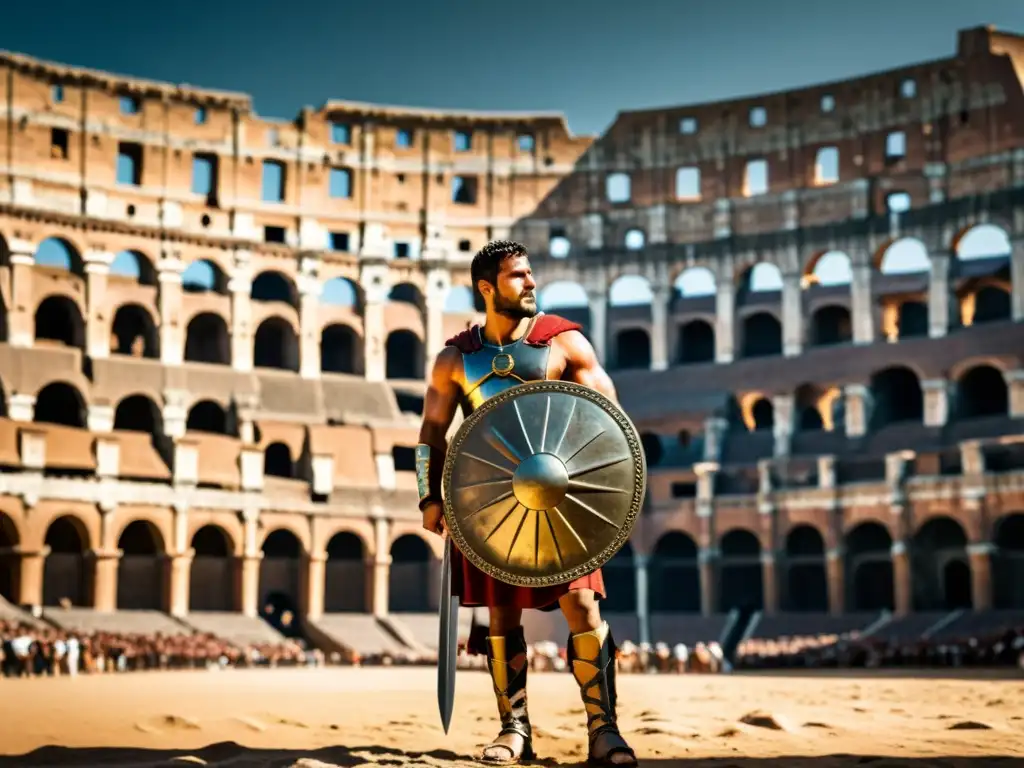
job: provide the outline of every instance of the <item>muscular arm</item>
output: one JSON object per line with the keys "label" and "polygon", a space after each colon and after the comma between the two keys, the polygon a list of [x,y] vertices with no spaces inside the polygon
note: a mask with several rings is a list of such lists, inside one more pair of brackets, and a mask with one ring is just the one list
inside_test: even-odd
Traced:
{"label": "muscular arm", "polygon": [[[456,368],[461,362],[461,354],[453,347],[445,347],[438,355],[433,366],[425,397],[423,419],[419,435],[419,445],[417,449],[417,477],[421,484],[420,509],[429,501],[441,501],[441,476],[447,449],[447,433],[453,419],[458,403],[460,390],[455,378]],[[426,472],[421,472],[419,464],[425,460],[427,464]]]}
{"label": "muscular arm", "polygon": [[599,362],[594,348],[581,332],[573,330],[563,333],[556,337],[557,341],[566,361],[564,379],[569,380],[596,390],[617,403],[617,394],[611,378]]}

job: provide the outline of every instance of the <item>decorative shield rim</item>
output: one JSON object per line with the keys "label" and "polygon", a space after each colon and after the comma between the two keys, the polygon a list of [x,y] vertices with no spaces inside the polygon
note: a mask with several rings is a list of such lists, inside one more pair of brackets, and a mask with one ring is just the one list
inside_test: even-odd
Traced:
{"label": "decorative shield rim", "polygon": [[[448,535],[464,557],[485,574],[511,586],[544,587],[561,585],[589,575],[603,566],[622,549],[629,539],[641,511],[646,493],[647,470],[646,461],[638,430],[621,406],[595,389],[571,381],[555,380],[540,380],[518,384],[487,399],[464,420],[449,444],[443,470],[443,510]],[[569,394],[587,399],[601,407],[621,428],[634,460],[634,488],[628,509],[614,539],[602,550],[585,563],[557,574],[530,576],[506,572],[483,559],[468,543],[455,521],[450,490],[455,462],[463,444],[475,425],[489,413],[512,398],[522,396],[527,391]]]}

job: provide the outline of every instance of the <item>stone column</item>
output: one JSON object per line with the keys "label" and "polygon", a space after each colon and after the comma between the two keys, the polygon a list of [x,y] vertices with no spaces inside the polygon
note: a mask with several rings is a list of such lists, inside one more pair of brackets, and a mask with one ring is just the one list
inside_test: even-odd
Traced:
{"label": "stone column", "polygon": [[774,395],[772,401],[774,416],[773,422],[774,452],[775,457],[784,457],[789,455],[791,451],[791,445],[795,424],[794,396],[790,394]]}
{"label": "stone column", "polygon": [[8,341],[12,347],[32,347],[34,339],[34,247],[31,242],[12,238],[8,243],[10,250],[11,279],[10,294],[10,306],[8,310]]}
{"label": "stone column", "polygon": [[853,340],[855,344],[871,344],[874,340],[874,311],[872,295],[872,286],[873,264],[869,263],[856,263],[851,265],[851,301],[853,333]]}
{"label": "stone column", "polygon": [[1019,237],[1012,240],[1011,261],[1011,305],[1012,319],[1016,322],[1024,321],[1024,237]]}
{"label": "stone column", "polygon": [[321,332],[319,316],[319,299],[322,292],[322,284],[317,276],[320,261],[304,257],[302,261],[302,272],[297,280],[300,297],[299,328],[300,361],[299,366],[301,377],[305,379],[319,379],[321,372]]}
{"label": "stone column", "polygon": [[366,379],[372,381],[384,381],[386,377],[386,331],[384,310],[389,290],[386,267],[374,264],[362,266],[360,277],[360,284],[363,288],[365,297],[364,312],[364,362]]}
{"label": "stone column", "polygon": [[123,553],[117,549],[106,550],[98,549],[90,552],[93,559],[93,593],[92,598],[93,608],[99,612],[113,612],[117,607],[117,588],[119,563]]}
{"label": "stone column", "polygon": [[161,362],[165,365],[180,365],[183,361],[187,327],[182,316],[182,273],[185,267],[180,260],[165,253],[165,258],[159,262],[158,269],[159,293],[159,325]]}
{"label": "stone column", "polygon": [[735,354],[735,284],[733,278],[725,279],[719,277],[716,298],[715,356],[715,362],[720,363],[728,363],[733,361]]}
{"label": "stone column", "polygon": [[992,559],[995,549],[990,543],[970,543],[967,548],[969,557],[972,583],[972,607],[974,611],[986,611],[992,609]]}
{"label": "stone column", "polygon": [[312,620],[316,620],[322,617],[324,613],[324,606],[326,579],[326,566],[327,556],[323,553],[306,553],[304,557],[305,577],[305,618]]}
{"label": "stone column", "polygon": [[1009,370],[1003,374],[1008,388],[1009,414],[1010,418],[1019,418],[1024,417],[1024,369]]}
{"label": "stone column", "polygon": [[844,393],[845,397],[844,408],[845,432],[848,437],[860,437],[866,435],[870,425],[873,402],[872,394],[869,388],[862,384],[850,384],[845,387]]}
{"label": "stone column", "polygon": [[252,279],[247,266],[236,269],[236,273],[228,282],[228,289],[231,294],[231,364],[233,369],[240,372],[251,372],[253,368],[253,353],[254,333],[251,316],[251,299]]}
{"label": "stone column", "polygon": [[924,416],[923,421],[925,426],[934,427],[940,427],[945,426],[949,419],[950,403],[950,395],[953,388],[953,383],[943,379],[923,380],[922,385],[924,404]]}
{"label": "stone column", "polygon": [[671,286],[667,284],[652,287],[651,320],[651,370],[658,371],[666,370],[669,366],[669,345],[668,340],[669,306],[672,296]]}
{"label": "stone column", "polygon": [[445,340],[444,325],[444,312],[447,299],[451,289],[449,272],[442,269],[430,269],[427,275],[427,290],[425,296],[425,314],[424,318],[425,334],[425,359],[424,373],[429,376],[434,360],[443,348]]}
{"label": "stone column", "polygon": [[18,578],[18,605],[35,608],[41,606],[43,602],[44,570],[46,557],[50,554],[50,548],[45,546],[41,550],[35,551],[18,550],[17,555],[19,563]]}
{"label": "stone column", "polygon": [[374,553],[368,560],[368,572],[367,585],[370,592],[368,601],[374,616],[387,616],[389,607],[389,579],[390,567],[392,558],[389,551],[390,523],[386,518],[378,517],[374,519],[374,538],[375,542]]}
{"label": "stone column", "polygon": [[728,429],[728,421],[720,417],[712,417],[705,420],[704,425],[704,462],[718,462],[721,458],[722,450],[724,446],[724,439]]}
{"label": "stone column", "polygon": [[112,309],[106,298],[109,270],[114,258],[114,254],[102,251],[90,251],[85,254],[85,267],[87,287],[86,294],[86,353],[93,359],[107,359],[110,354],[110,334],[112,323]]}
{"label": "stone column", "polygon": [[778,610],[778,600],[777,563],[776,554],[770,550],[761,553],[763,600],[763,613],[767,616],[774,616]]}
{"label": "stone column", "polygon": [[951,307],[955,305],[951,301],[949,276],[951,263],[954,257],[948,252],[930,254],[931,264],[928,305],[929,319],[929,337],[934,338],[941,338],[946,336],[949,329],[951,317]]}
{"label": "stone column", "polygon": [[829,606],[829,613],[833,616],[841,616],[845,609],[845,578],[843,554],[842,549],[834,548],[829,550],[826,555],[826,569]]}
{"label": "stone column", "polygon": [[259,600],[260,568],[263,557],[263,552],[252,552],[244,554],[239,560],[238,569],[239,576],[238,591],[238,600],[242,614],[248,617],[257,617],[259,613]]}
{"label": "stone column", "polygon": [[590,339],[600,363],[605,366],[609,365],[608,356],[608,338],[607,315],[608,303],[607,292],[590,289],[588,295],[590,314]]}
{"label": "stone column", "polygon": [[636,592],[636,609],[638,621],[638,643],[650,643],[649,583],[648,578],[648,566],[650,557],[647,555],[634,553],[635,582]]}
{"label": "stone column", "polygon": [[802,353],[804,341],[804,318],[802,310],[802,275],[798,273],[788,273],[783,275],[782,304],[783,353],[787,357],[795,357]]}
{"label": "stone column", "polygon": [[709,548],[702,548],[698,554],[701,597],[701,612],[703,616],[713,616],[717,610],[717,563],[718,555],[717,550]]}
{"label": "stone column", "polygon": [[191,566],[196,552],[190,548],[169,556],[168,601],[168,611],[172,616],[181,617],[188,615],[190,605],[190,592]]}
{"label": "stone column", "polygon": [[894,613],[898,616],[906,616],[911,610],[912,605],[911,576],[909,554],[905,542],[896,540],[891,547],[891,555],[893,570],[894,596]]}

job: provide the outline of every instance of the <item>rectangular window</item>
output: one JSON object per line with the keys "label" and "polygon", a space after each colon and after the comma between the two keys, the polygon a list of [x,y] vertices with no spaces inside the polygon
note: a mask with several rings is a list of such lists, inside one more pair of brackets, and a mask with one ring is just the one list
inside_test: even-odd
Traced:
{"label": "rectangular window", "polygon": [[680,120],[679,127],[680,133],[684,135],[693,135],[697,133],[698,129],[698,122],[696,117],[685,117]]}
{"label": "rectangular window", "polygon": [[120,143],[118,149],[116,179],[118,184],[136,186],[140,185],[142,168],[142,154],[140,145],[129,143]]}
{"label": "rectangular window", "polygon": [[413,144],[413,135],[411,130],[401,129],[396,132],[396,138],[395,142],[397,147],[402,148],[410,148]]}
{"label": "rectangular window", "polygon": [[701,182],[700,169],[696,167],[680,167],[676,173],[676,198],[682,200],[698,200],[701,196]]}
{"label": "rectangular window", "polygon": [[768,168],[767,161],[762,159],[748,161],[745,169],[743,194],[748,197],[764,194],[768,191]]}
{"label": "rectangular window", "polygon": [[286,242],[285,229],[284,227],[276,226],[264,226],[264,239],[266,243],[272,243],[283,244]]}
{"label": "rectangular window", "polygon": [[897,131],[888,134],[886,141],[886,159],[890,161],[895,161],[904,158],[906,154],[906,134],[902,131]]}
{"label": "rectangular window", "polygon": [[470,133],[463,131],[457,131],[454,135],[454,147],[456,152],[466,152],[472,150],[472,138]]}
{"label": "rectangular window", "polygon": [[207,119],[207,111],[205,107],[199,107],[195,109],[194,116],[194,120],[196,125],[201,125],[206,123]]}
{"label": "rectangular window", "polygon": [[820,185],[833,184],[839,181],[839,150],[835,147],[821,147],[817,153],[815,167],[815,183]]}
{"label": "rectangular window", "polygon": [[456,176],[452,178],[452,202],[461,205],[474,205],[477,201],[477,179],[474,177],[462,176]]}
{"label": "rectangular window", "polygon": [[352,193],[351,172],[349,169],[341,168],[331,168],[329,176],[329,194],[331,198],[338,199],[346,199],[350,198]]}
{"label": "rectangular window", "polygon": [[330,125],[330,137],[333,144],[349,145],[351,141],[351,130],[349,124],[333,122]]}
{"label": "rectangular window", "polygon": [[328,246],[329,250],[339,252],[348,252],[350,248],[350,240],[348,232],[328,232]]}
{"label": "rectangular window", "polygon": [[139,102],[135,97],[129,96],[121,96],[119,100],[120,110],[123,115],[136,115],[139,111]]}
{"label": "rectangular window", "polygon": [[216,158],[209,155],[196,155],[193,157],[192,186],[191,191],[195,194],[203,195],[209,198],[215,193],[216,185]]}
{"label": "rectangular window", "polygon": [[535,145],[535,140],[532,134],[522,134],[517,137],[517,142],[519,150],[525,152],[532,152]]}
{"label": "rectangular window", "polygon": [[409,258],[411,249],[409,243],[405,242],[394,242],[394,258],[404,259]]}
{"label": "rectangular window", "polygon": [[59,84],[56,84],[51,87],[51,100],[55,103],[60,103],[64,101],[64,90],[63,86]]}
{"label": "rectangular window", "polygon": [[285,180],[285,171],[284,166],[281,162],[267,160],[263,162],[262,179],[262,200],[265,202],[283,202],[284,198]]}
{"label": "rectangular window", "polygon": [[54,159],[64,160],[68,159],[69,143],[69,138],[68,131],[64,129],[54,128],[51,131],[51,157]]}

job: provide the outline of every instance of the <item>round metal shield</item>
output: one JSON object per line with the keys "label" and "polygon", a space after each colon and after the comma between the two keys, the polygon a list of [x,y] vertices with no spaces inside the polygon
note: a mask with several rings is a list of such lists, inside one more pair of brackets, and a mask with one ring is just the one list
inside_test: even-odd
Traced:
{"label": "round metal shield", "polygon": [[479,569],[502,582],[520,586],[540,587],[566,583],[595,571],[619,551],[628,540],[642,505],[646,487],[646,463],[639,436],[629,417],[613,402],[593,389],[567,381],[536,381],[515,386],[488,399],[462,423],[449,445],[443,475],[445,518],[449,534],[463,555]]}

